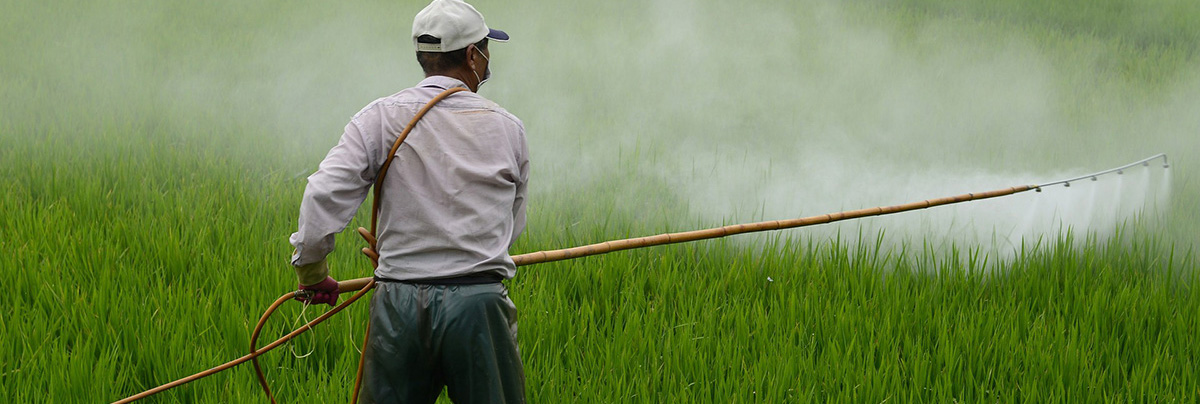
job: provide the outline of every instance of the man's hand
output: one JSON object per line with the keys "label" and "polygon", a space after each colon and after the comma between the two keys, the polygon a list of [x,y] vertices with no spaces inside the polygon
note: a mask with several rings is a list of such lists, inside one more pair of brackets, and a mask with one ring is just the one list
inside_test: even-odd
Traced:
{"label": "man's hand", "polygon": [[322,281],[312,285],[299,285],[300,292],[296,294],[295,299],[308,304],[320,304],[324,303],[332,306],[336,305],[338,298],[338,282],[331,277],[327,277]]}

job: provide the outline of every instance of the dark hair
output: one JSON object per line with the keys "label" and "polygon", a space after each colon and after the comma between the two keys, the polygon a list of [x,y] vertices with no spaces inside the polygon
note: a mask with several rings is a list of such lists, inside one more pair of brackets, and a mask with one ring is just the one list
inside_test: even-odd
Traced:
{"label": "dark hair", "polygon": [[[427,75],[446,72],[464,64],[467,57],[467,49],[464,48],[448,52],[416,52],[417,61]],[[441,43],[441,39],[428,35],[422,35],[416,40],[420,43]],[[474,45],[481,50],[487,50],[488,38],[485,37]]]}

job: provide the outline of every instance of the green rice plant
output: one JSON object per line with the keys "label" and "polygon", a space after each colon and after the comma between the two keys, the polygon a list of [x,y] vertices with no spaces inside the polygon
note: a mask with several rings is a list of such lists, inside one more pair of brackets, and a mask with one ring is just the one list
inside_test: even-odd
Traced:
{"label": "green rice plant", "polygon": [[[1018,156],[1036,171],[1055,169],[1068,143],[1084,161],[1106,162],[1144,143],[1178,154],[1168,220],[1131,219],[1112,236],[1071,230],[1028,241],[1009,258],[988,255],[979,246],[919,240],[888,248],[893,232],[856,231],[854,224],[823,233],[805,229],[652,248],[521,268],[509,285],[520,312],[520,339],[530,402],[832,402],[1129,401],[1188,402],[1200,400],[1196,231],[1195,137],[1185,137],[1190,103],[1172,101],[1189,83],[1198,29],[1191,2],[1050,2],[995,2],[769,2],[753,5],[698,3],[668,25],[652,20],[667,10],[643,2],[478,4],[494,22],[509,21],[539,45],[509,47],[511,58],[498,58],[496,87],[484,90],[527,120],[536,163],[528,229],[512,250],[521,253],[739,221],[744,212],[714,219],[695,208],[718,201],[694,199],[679,186],[718,177],[721,170],[766,157],[777,175],[798,151],[789,140],[820,147],[812,133],[846,137],[846,147],[883,161],[892,154],[930,165],[936,159],[1002,166]],[[155,4],[17,1],[0,17],[0,177],[0,352],[0,402],[87,402],[115,400],[235,358],[248,350],[250,330],[267,304],[296,284],[286,259],[304,180],[355,108],[420,76],[384,55],[406,54],[402,48],[364,49],[420,6],[392,3],[334,9],[239,2]],[[1060,133],[1005,143],[1002,130],[971,126],[978,138],[939,133],[920,138],[865,138],[857,124],[881,117],[856,115],[842,127],[805,128],[804,109],[831,101],[851,111],[879,95],[871,91],[835,100],[788,98],[802,86],[777,71],[792,69],[817,77],[842,77],[814,56],[829,32],[861,37],[863,47],[938,59],[940,46],[982,49],[1029,43],[1051,65],[1046,108],[1065,120]],[[340,401],[350,396],[367,307],[358,305],[262,360],[272,386],[283,400]],[[250,368],[241,367],[156,396],[160,402],[247,402],[263,400]],[[726,22],[750,15],[765,16],[749,33],[781,29],[779,52],[771,55],[731,47],[743,37],[674,38],[682,32],[730,32]],[[346,231],[329,262],[339,280],[370,275],[355,233]],[[700,142],[721,156],[678,172],[678,149]],[[286,305],[268,325],[264,337],[283,335],[302,317],[300,305]],[[830,31],[806,31],[806,25],[841,18],[851,22]],[[568,27],[561,15],[596,14]],[[706,63],[685,68],[668,63],[674,58]],[[1128,132],[1145,138],[1125,141],[1111,134]],[[747,214],[773,220],[757,207]],[[366,223],[363,211],[348,228]]]}

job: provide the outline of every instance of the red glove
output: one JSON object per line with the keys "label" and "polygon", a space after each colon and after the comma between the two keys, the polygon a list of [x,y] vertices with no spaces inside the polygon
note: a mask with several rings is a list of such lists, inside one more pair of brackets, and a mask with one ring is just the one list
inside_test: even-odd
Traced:
{"label": "red glove", "polygon": [[296,294],[295,299],[308,304],[328,304],[332,306],[336,305],[339,296],[338,289],[338,282],[331,277],[326,277],[326,279],[318,283],[311,285],[299,285],[300,292]]}

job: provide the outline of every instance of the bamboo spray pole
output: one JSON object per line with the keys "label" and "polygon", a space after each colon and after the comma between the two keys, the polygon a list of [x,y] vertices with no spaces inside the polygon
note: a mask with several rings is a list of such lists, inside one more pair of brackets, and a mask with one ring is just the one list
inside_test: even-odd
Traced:
{"label": "bamboo spray pole", "polygon": [[[1039,188],[1033,185],[1026,185],[975,193],[925,200],[906,204],[848,211],[788,220],[778,220],[725,226],[708,229],[610,241],[558,250],[543,251],[513,256],[515,266],[521,266],[572,259],[624,250],[718,238],[739,234],[796,228],[872,216],[886,215],[938,206],[1006,196]],[[356,297],[375,287],[375,278],[359,278],[351,280],[339,282],[339,293],[357,292]],[[369,244],[361,251],[378,266],[378,260],[374,232],[359,227],[358,232]],[[365,354],[359,362],[351,403],[356,403],[361,385]],[[270,398],[270,392],[265,379],[260,371],[258,377],[266,393]],[[261,319],[251,343],[253,353],[258,330],[270,312]],[[366,340],[362,351],[366,350]]]}

